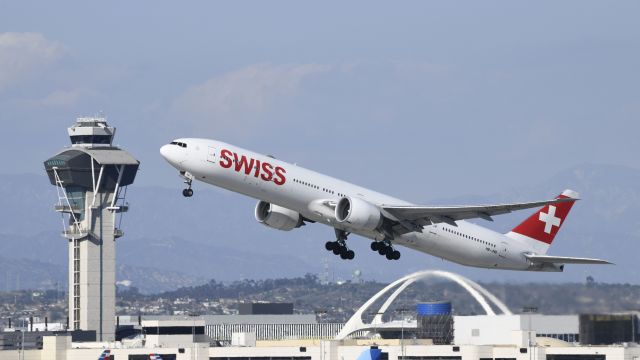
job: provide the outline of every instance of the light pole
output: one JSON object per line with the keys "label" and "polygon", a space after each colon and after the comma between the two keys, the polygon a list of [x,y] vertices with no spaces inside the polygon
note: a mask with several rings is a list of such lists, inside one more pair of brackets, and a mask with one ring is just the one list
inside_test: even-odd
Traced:
{"label": "light pole", "polygon": [[19,349],[20,353],[19,359],[22,360],[24,359],[24,346],[25,334],[24,334],[26,330],[25,319],[23,319],[22,324],[21,336],[20,351]]}
{"label": "light pole", "polygon": [[394,311],[399,312],[400,312],[401,316],[401,355],[403,360],[404,360],[405,356],[404,339],[404,328],[405,316],[405,312],[409,309],[403,308],[399,308]]}
{"label": "light pole", "polygon": [[[326,339],[323,339],[324,335],[325,334],[321,334],[320,337],[320,354],[321,360],[324,360],[326,356],[325,357],[326,353],[325,344]],[[327,310],[325,309],[315,309],[314,312],[316,316],[316,322],[323,315],[327,315]]]}
{"label": "light pole", "polygon": [[537,313],[538,309],[537,307],[533,306],[525,306],[527,307],[523,307],[522,312],[528,314],[528,349],[527,351],[529,355],[529,360],[533,359],[532,358],[531,350],[532,348],[531,327],[531,317],[533,313]]}

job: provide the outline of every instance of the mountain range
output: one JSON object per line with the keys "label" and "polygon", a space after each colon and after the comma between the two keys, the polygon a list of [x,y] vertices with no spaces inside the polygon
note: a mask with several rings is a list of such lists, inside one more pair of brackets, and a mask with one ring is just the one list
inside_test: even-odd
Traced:
{"label": "mountain range", "polygon": [[[598,281],[622,283],[638,283],[639,275],[636,263],[640,238],[640,170],[615,165],[597,164],[584,164],[569,168],[532,186],[515,186],[500,193],[481,195],[461,195],[455,198],[431,199],[409,199],[416,203],[429,204],[480,204],[538,200],[554,197],[567,187],[580,192],[583,198],[574,208],[548,254],[605,258],[617,264],[604,266],[567,266],[564,273],[534,273],[468,268],[407,249],[403,251],[401,260],[391,262],[370,251],[368,240],[353,236],[349,240],[350,247],[357,251],[355,260],[343,261],[324,250],[324,241],[333,240],[333,231],[325,226],[313,224],[288,232],[270,229],[256,222],[253,217],[255,200],[208,186],[199,186],[193,198],[183,198],[178,187],[172,189],[131,185],[126,193],[131,210],[123,216],[121,226],[126,235],[117,240],[118,281],[126,280],[143,292],[153,293],[201,283],[209,279],[224,281],[300,276],[309,273],[319,274],[321,279],[334,280],[356,277],[388,281],[408,273],[427,268],[436,268],[460,273],[473,279],[484,281],[522,281],[551,282],[582,281],[589,275]],[[4,205],[0,210],[0,289],[65,287],[66,278],[67,249],[65,240],[58,235],[62,229],[61,216],[52,210],[57,200],[56,189],[50,185],[45,175],[0,175],[0,194]],[[530,214],[527,210],[494,218],[496,222],[476,221],[487,227],[506,232]]]}

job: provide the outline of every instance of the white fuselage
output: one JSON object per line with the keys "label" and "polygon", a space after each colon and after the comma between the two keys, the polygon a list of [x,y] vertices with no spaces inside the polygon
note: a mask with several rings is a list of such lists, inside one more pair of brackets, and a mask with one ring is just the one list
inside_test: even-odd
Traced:
{"label": "white fuselage", "polygon": [[[325,204],[329,201],[336,202],[346,196],[362,199],[376,205],[414,205],[408,202],[282,161],[219,141],[189,138],[175,140],[187,146],[165,145],[161,151],[164,157],[179,171],[190,173],[194,179],[298,212],[307,219],[374,240],[382,240],[385,236],[378,231],[368,231],[352,227],[347,223],[338,222],[332,209]],[[473,267],[521,270],[531,270],[531,264],[522,254],[533,250],[527,244],[484,227],[464,221],[456,221],[457,226],[441,223],[425,226],[421,232],[412,232],[394,237],[393,244],[403,246],[457,263]]]}

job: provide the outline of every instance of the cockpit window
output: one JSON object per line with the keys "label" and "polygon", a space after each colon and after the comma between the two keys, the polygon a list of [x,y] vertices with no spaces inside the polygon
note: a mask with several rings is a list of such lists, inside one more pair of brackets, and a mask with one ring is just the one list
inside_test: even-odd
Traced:
{"label": "cockpit window", "polygon": [[187,147],[187,144],[186,143],[173,141],[173,142],[170,143],[170,144],[179,146],[185,148]]}

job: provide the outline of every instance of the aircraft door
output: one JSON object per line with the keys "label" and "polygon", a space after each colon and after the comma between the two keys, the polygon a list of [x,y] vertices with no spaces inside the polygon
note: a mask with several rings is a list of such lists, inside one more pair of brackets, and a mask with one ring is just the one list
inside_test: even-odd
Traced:
{"label": "aircraft door", "polygon": [[508,244],[505,242],[501,242],[499,251],[499,255],[501,258],[505,258],[507,257],[508,249]]}
{"label": "aircraft door", "polygon": [[206,161],[208,162],[215,163],[216,161],[216,149],[213,147],[209,146],[207,149]]}

